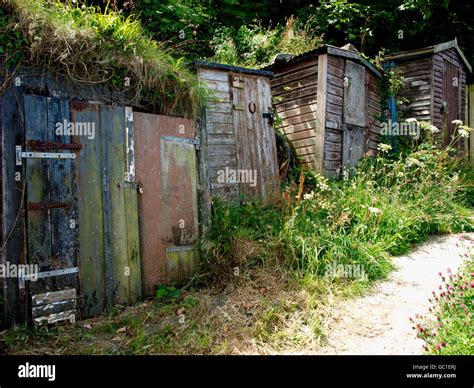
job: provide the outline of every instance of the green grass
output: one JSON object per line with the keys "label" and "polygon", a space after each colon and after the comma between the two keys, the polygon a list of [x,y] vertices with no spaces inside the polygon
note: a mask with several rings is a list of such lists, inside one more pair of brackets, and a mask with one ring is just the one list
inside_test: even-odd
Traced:
{"label": "green grass", "polygon": [[440,274],[440,285],[441,289],[434,293],[431,299],[430,315],[418,317],[414,323],[419,337],[425,341],[425,352],[429,354],[450,355],[474,355],[474,256],[471,256],[467,261],[463,270],[456,274]]}
{"label": "green grass", "polygon": [[[433,147],[423,144],[416,150],[396,158],[385,156],[364,159],[361,166],[350,179],[339,181],[330,181],[312,172],[301,175],[300,180],[286,187],[279,202],[268,205],[249,202],[239,207],[230,207],[217,201],[214,205],[213,224],[206,241],[202,244],[205,260],[205,271],[217,278],[232,278],[232,269],[236,266],[243,268],[277,261],[285,267],[293,269],[303,277],[308,274],[323,276],[330,264],[360,265],[364,268],[368,281],[384,278],[391,269],[390,256],[406,253],[413,244],[426,240],[429,235],[474,230],[469,208],[472,206],[472,172],[459,157]],[[364,288],[363,282],[357,282],[356,287]]]}
{"label": "green grass", "polygon": [[41,66],[61,75],[65,75],[74,82],[89,85],[103,85],[128,95],[129,99],[137,98],[147,104],[158,104],[160,113],[195,117],[205,94],[204,89],[200,87],[195,74],[187,68],[183,58],[176,58],[171,55],[171,51],[162,44],[153,40],[143,28],[137,18],[133,16],[126,17],[121,13],[108,9],[102,13],[99,7],[81,5],[77,2],[68,1],[24,0],[0,0],[2,4],[0,15],[0,52],[7,67],[24,66]]}

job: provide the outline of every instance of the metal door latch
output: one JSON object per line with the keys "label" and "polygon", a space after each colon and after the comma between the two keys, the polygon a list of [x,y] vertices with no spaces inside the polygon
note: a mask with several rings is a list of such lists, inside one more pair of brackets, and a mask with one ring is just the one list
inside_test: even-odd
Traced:
{"label": "metal door latch", "polygon": [[262,113],[262,117],[268,119],[270,123],[270,125],[273,125],[274,123],[274,114],[273,112],[270,112],[266,113]]}
{"label": "metal door latch", "polygon": [[75,159],[76,155],[73,153],[68,153],[46,152],[38,152],[22,151],[22,145],[16,147],[16,165],[21,167],[23,158],[29,158],[52,159]]}

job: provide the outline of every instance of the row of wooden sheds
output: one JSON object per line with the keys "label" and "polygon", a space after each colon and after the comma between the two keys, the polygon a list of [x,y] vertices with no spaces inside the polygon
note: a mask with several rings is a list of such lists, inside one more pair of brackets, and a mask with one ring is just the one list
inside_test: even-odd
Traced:
{"label": "row of wooden sheds", "polygon": [[[266,70],[248,69],[201,61],[195,64],[199,79],[209,90],[209,100],[201,118],[195,121],[143,112],[129,99],[92,86],[77,86],[62,78],[53,77],[47,72],[17,72],[0,100],[1,154],[1,260],[5,275],[0,278],[2,294],[2,324],[7,325],[26,320],[52,322],[93,316],[116,304],[127,304],[153,295],[158,285],[184,281],[199,263],[198,241],[209,222],[213,198],[239,202],[242,198],[270,199],[279,192],[279,173],[274,126],[274,109],[282,120],[280,130],[285,134],[305,168],[312,168],[336,178],[345,166],[352,168],[365,153],[375,154],[380,140],[381,101],[379,84],[380,72],[353,49],[325,46],[309,53],[276,62]],[[437,120],[438,97],[446,99],[451,113],[463,104],[467,96],[460,90],[457,100],[426,77],[450,77],[457,66],[461,90],[471,69],[455,43],[423,52],[423,67],[417,70],[402,56],[390,58],[396,65],[414,72],[407,75],[410,86],[407,93],[430,90],[431,108],[421,108],[417,97],[409,109],[421,119],[427,111]],[[25,266],[20,276],[7,272],[16,265]],[[434,61],[440,54],[444,62]]]}

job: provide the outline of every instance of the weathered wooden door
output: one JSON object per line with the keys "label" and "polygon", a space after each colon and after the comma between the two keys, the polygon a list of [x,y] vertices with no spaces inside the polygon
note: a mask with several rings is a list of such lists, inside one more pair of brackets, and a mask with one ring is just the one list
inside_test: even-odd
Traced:
{"label": "weathered wooden door", "polygon": [[233,176],[238,180],[241,197],[260,198],[271,197],[278,188],[278,163],[276,155],[276,143],[273,131],[273,124],[271,106],[271,95],[269,79],[237,73],[230,73],[229,78],[237,158],[237,171],[233,172]]}
{"label": "weathered wooden door", "polygon": [[71,118],[74,123],[87,124],[95,129],[93,136],[77,136],[77,142],[83,147],[77,162],[78,167],[79,185],[78,194],[80,257],[81,304],[82,316],[92,316],[101,313],[106,306],[132,303],[140,299],[142,294],[138,220],[137,187],[135,180],[135,168],[133,138],[133,114],[131,108],[120,106],[110,106],[74,101],[71,104]]}
{"label": "weathered wooden door", "polygon": [[195,129],[193,121],[180,118],[141,113],[134,113],[135,141],[137,151],[136,156],[136,178],[140,186],[140,233],[143,274],[143,290],[145,295],[152,295],[158,285],[181,282],[191,275],[197,263],[198,253],[196,244],[198,236],[197,174]]}
{"label": "weathered wooden door", "polygon": [[460,86],[461,81],[458,67],[450,62],[444,60],[444,94],[445,108],[443,116],[443,127],[447,129],[443,136],[443,145],[445,146],[449,145],[454,134],[455,126],[452,122],[454,120],[460,119],[461,110],[460,103]]}
{"label": "weathered wooden door", "polygon": [[350,61],[346,61],[344,80],[344,118],[343,135],[342,158],[343,168],[350,169],[356,167],[359,161],[363,157],[366,141],[366,72],[364,67],[355,63]]}
{"label": "weathered wooden door", "polygon": [[30,297],[32,319],[37,322],[45,321],[50,322],[67,319],[74,321],[77,313],[78,277],[78,241],[76,163],[74,151],[81,147],[72,143],[70,135],[58,134],[57,126],[69,121],[69,106],[66,100],[25,94],[24,101],[26,151],[17,147],[17,164],[26,163],[26,213],[27,259],[28,264],[38,266],[39,271],[37,280],[30,277],[26,283]]}

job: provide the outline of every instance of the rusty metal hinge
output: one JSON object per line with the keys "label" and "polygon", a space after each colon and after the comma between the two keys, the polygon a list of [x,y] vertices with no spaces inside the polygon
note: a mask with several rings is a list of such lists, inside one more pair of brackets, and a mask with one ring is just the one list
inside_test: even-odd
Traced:
{"label": "rusty metal hinge", "polygon": [[162,136],[162,140],[169,141],[178,142],[188,144],[192,144],[196,146],[196,149],[199,149],[200,143],[200,142],[199,138],[192,139],[180,137],[170,136]]}

